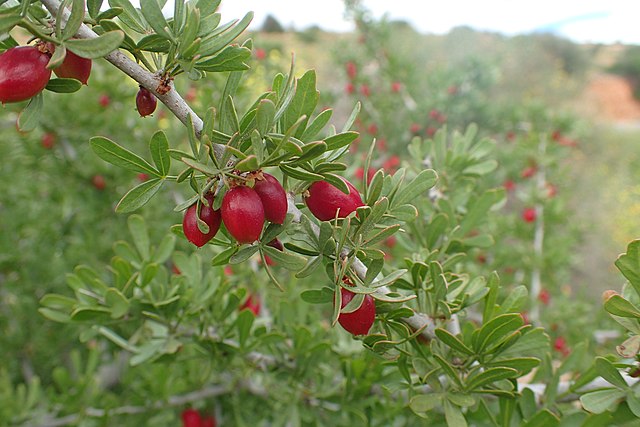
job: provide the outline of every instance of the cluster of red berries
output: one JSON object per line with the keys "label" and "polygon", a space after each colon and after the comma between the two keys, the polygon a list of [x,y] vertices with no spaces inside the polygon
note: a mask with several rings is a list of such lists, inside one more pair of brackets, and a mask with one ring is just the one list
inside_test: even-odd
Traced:
{"label": "cluster of red berries", "polygon": [[[259,239],[265,221],[280,224],[284,223],[287,211],[288,204],[285,190],[276,178],[269,174],[259,171],[249,174],[253,179],[254,183],[253,188],[247,185],[234,183],[232,187],[223,196],[221,208],[217,210],[213,209],[213,194],[209,193],[205,197],[207,204],[195,204],[189,207],[185,213],[183,220],[183,231],[188,240],[200,248],[212,239],[218,231],[221,223],[223,222],[230,235],[240,243],[252,243]],[[205,233],[198,228],[198,218],[206,224],[209,230]],[[201,207],[198,215],[198,207]]]}
{"label": "cluster of red berries", "polygon": [[[51,70],[47,66],[55,49],[54,45],[50,43],[41,43],[36,46],[19,46],[10,48],[0,55],[0,102],[5,103],[19,102],[32,98],[45,88],[51,76]],[[86,84],[91,71],[91,60],[77,56],[72,52],[68,51],[62,64],[52,71],[59,77],[76,79]]]}
{"label": "cluster of red berries", "polygon": [[[10,48],[0,55],[0,103],[6,103],[20,102],[32,98],[43,90],[49,82],[52,71],[47,66],[56,48],[55,44],[49,43],[40,43],[34,46],[21,46]],[[92,67],[92,60],[81,57],[68,50],[62,64],[52,70],[58,77],[75,79],[86,85],[90,76]],[[146,116],[151,114],[155,111],[157,103],[156,97],[146,89],[141,86],[136,98],[136,106],[141,116]],[[100,102],[103,106],[108,105],[108,97]]]}
{"label": "cluster of red berries", "polygon": [[207,416],[203,418],[200,413],[196,409],[188,408],[183,411],[181,415],[182,421],[182,427],[216,427],[217,424],[215,418],[212,416]]}

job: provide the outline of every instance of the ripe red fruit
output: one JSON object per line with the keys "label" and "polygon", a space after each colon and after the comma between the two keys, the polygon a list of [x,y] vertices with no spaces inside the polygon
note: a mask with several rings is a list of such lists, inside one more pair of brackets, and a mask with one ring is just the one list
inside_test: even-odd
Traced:
{"label": "ripe red fruit", "polygon": [[157,106],[157,98],[148,90],[141,86],[136,96],[136,106],[139,113],[141,117],[145,117],[152,114],[155,110]]}
{"label": "ripe red fruit", "polygon": [[421,125],[417,123],[412,123],[410,127],[410,132],[415,135],[416,135],[420,132],[421,128]]}
{"label": "ripe red fruit", "polygon": [[503,186],[504,187],[506,191],[511,191],[515,190],[516,186],[515,182],[512,180],[509,179],[504,181]]}
{"label": "ripe red fruit", "polygon": [[255,57],[259,60],[264,60],[266,57],[266,52],[264,49],[260,48],[256,48],[254,52]]}
{"label": "ripe red fruit", "polygon": [[378,132],[378,128],[376,124],[374,123],[373,123],[368,126],[367,131],[370,134],[375,136]]}
{"label": "ripe red fruit", "polygon": [[208,416],[201,421],[200,427],[216,427],[216,421],[214,417],[210,416]]}
{"label": "ripe red fruit", "polygon": [[50,78],[52,71],[46,68],[50,59],[49,55],[40,51],[37,47],[31,46],[21,46],[8,49],[0,55],[0,102],[4,103],[19,102],[29,99],[36,95],[44,89]]}
{"label": "ripe red fruit", "polygon": [[345,88],[345,92],[348,94],[353,94],[355,91],[355,87],[353,83],[350,82],[346,84]]}
{"label": "ripe red fruit", "polygon": [[109,106],[111,101],[109,96],[105,94],[102,94],[99,98],[99,105],[105,108]]}
{"label": "ripe red fruit", "polygon": [[357,74],[357,67],[355,63],[350,61],[346,63],[346,69],[348,77],[352,80],[355,79],[355,78]]}
{"label": "ripe red fruit", "polygon": [[370,96],[371,92],[369,86],[365,84],[362,84],[360,88],[360,91],[363,96],[368,97]]}
{"label": "ripe red fruit", "polygon": [[555,339],[554,344],[554,350],[555,350],[561,353],[565,357],[569,355],[571,351],[570,350],[567,345],[566,341],[563,337],[559,337]]}
{"label": "ripe red fruit", "polygon": [[264,172],[262,173],[263,179],[256,179],[253,189],[259,196],[263,206],[266,220],[278,224],[283,224],[288,210],[288,203],[286,193],[279,181],[273,176]]}
{"label": "ripe red fruit", "polygon": [[219,230],[221,219],[220,211],[212,209],[214,196],[209,194],[204,197],[210,205],[208,207],[201,203],[199,218],[206,223],[209,228],[209,232],[205,234],[198,228],[197,219],[197,203],[195,203],[187,209],[183,218],[183,230],[184,234],[189,241],[198,247],[201,247],[211,240]]}
{"label": "ripe red fruit", "polygon": [[258,316],[260,312],[261,308],[261,302],[259,297],[253,294],[249,294],[248,298],[240,308],[239,310],[241,311],[245,309],[248,309],[253,312],[255,316]]}
{"label": "ripe red fruit", "polygon": [[522,170],[521,175],[522,178],[529,178],[533,176],[537,171],[537,167],[535,166],[529,166]]}
{"label": "ripe red fruit", "polygon": [[254,189],[244,186],[237,186],[229,190],[224,196],[221,208],[222,220],[229,233],[240,243],[251,243],[259,239],[265,219],[264,208],[260,197]]}
{"label": "ripe red fruit", "polygon": [[544,289],[542,289],[538,295],[538,299],[542,304],[547,305],[550,303],[551,296],[548,290]]}
{"label": "ripe red fruit", "polygon": [[104,190],[106,186],[106,181],[104,177],[100,175],[94,175],[92,179],[92,183],[95,188],[100,191]]}
{"label": "ripe red fruit", "polygon": [[54,134],[48,132],[44,134],[43,135],[41,139],[41,145],[46,149],[52,149],[55,144],[56,138]]}
{"label": "ripe red fruit", "polygon": [[137,179],[142,182],[144,182],[148,180],[149,179],[149,175],[145,173],[140,173],[137,175]]}
{"label": "ripe red fruit", "polygon": [[535,221],[537,217],[537,214],[535,208],[530,207],[523,209],[522,215],[522,219],[526,222],[531,223]]}
{"label": "ripe red fruit", "polygon": [[183,424],[183,427],[200,427],[201,423],[201,418],[199,413],[197,410],[190,408],[183,410],[181,416]]}
{"label": "ripe red fruit", "polygon": [[399,82],[395,81],[396,82],[392,82],[391,87],[392,92],[397,93],[401,90],[402,86],[403,85]]}
{"label": "ripe red fruit", "polygon": [[[339,313],[338,321],[343,328],[354,335],[367,335],[375,319],[375,303],[373,297],[370,295],[365,295],[362,305],[357,309],[350,313]],[[356,294],[342,287],[340,289],[342,297],[341,309],[343,308],[352,300],[355,295]]]}
{"label": "ripe red fruit", "polygon": [[[89,59],[81,57],[68,50],[61,65],[52,71],[60,78],[72,78],[78,80],[85,85],[86,85],[90,76],[92,65],[92,61]],[[55,50],[54,46],[51,50]]]}
{"label": "ripe red fruit", "polygon": [[308,190],[309,196],[305,198],[305,203],[313,215],[321,221],[327,221],[335,218],[337,213],[338,218],[344,218],[354,211],[359,207],[364,205],[360,195],[355,187],[348,181],[343,178],[349,189],[349,194],[346,194],[331,184],[325,181],[318,181],[313,183]]}

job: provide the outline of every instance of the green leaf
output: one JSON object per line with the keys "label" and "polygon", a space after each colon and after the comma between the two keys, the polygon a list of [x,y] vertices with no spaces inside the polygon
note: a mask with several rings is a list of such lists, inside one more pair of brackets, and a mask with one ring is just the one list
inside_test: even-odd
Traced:
{"label": "green leaf", "polygon": [[283,173],[293,178],[304,181],[319,181],[324,179],[324,176],[307,171],[300,168],[295,168],[287,165],[282,162],[279,166]]}
{"label": "green leaf", "polygon": [[87,0],[87,9],[91,18],[96,18],[100,12],[101,7],[103,2],[103,0]]}
{"label": "green leaf", "polygon": [[152,137],[149,144],[152,158],[161,176],[165,177],[169,174],[171,160],[168,152],[169,146],[167,138],[163,131],[157,131]]}
{"label": "green leaf", "polygon": [[67,40],[74,36],[78,31],[84,19],[85,11],[85,5],[84,0],[72,0],[71,8],[71,12],[64,29],[62,33],[62,39]]}
{"label": "green leaf", "polygon": [[114,319],[118,319],[126,315],[129,309],[130,304],[126,297],[116,288],[109,288],[105,294],[105,301],[110,308],[111,306],[111,317]]}
{"label": "green leaf", "polygon": [[635,240],[630,242],[627,248],[627,252],[619,256],[615,263],[616,266],[633,287],[638,295],[640,295],[640,240]]}
{"label": "green leaf", "polygon": [[623,389],[628,389],[629,387],[619,372],[609,360],[603,357],[597,357],[595,361],[595,367],[598,374],[608,382],[617,387]]}
{"label": "green leaf", "polygon": [[536,414],[536,415],[523,425],[523,427],[555,427],[560,425],[560,420],[551,412],[547,409],[544,409]]}
{"label": "green leaf", "polygon": [[212,266],[216,266],[225,265],[229,263],[231,257],[238,251],[238,247],[235,246],[228,248],[218,254],[212,259],[211,264]]}
{"label": "green leaf", "polygon": [[6,13],[0,15],[0,34],[6,34],[17,24],[22,20],[22,16],[20,15]]}
{"label": "green leaf", "polygon": [[173,40],[173,35],[165,19],[161,9],[156,0],[140,0],[141,11],[143,16],[156,33],[163,36],[169,40]]}
{"label": "green leaf", "polygon": [[633,318],[640,319],[640,310],[634,305],[619,295],[613,295],[607,299],[604,305],[605,310],[611,314],[622,317],[628,317]]}
{"label": "green leaf", "polygon": [[258,105],[257,110],[256,117],[257,129],[261,136],[267,135],[273,126],[276,108],[274,103],[268,99],[262,99]]}
{"label": "green leaf", "polygon": [[446,330],[439,328],[435,330],[435,334],[444,344],[457,351],[464,354],[469,355],[473,355],[473,351],[468,347],[458,338]]}
{"label": "green leaf", "polygon": [[229,44],[245,30],[249,25],[253,18],[253,12],[248,12],[243,18],[243,19],[233,25],[230,30],[207,37],[204,37],[201,45],[200,54],[204,57],[210,56],[215,54]]}
{"label": "green leaf", "polygon": [[263,249],[269,257],[279,265],[291,271],[299,271],[305,267],[307,260],[300,256],[290,253],[286,252],[282,252],[272,247],[268,246],[264,246]]}
{"label": "green leaf", "polygon": [[112,7],[118,7],[123,9],[123,13],[119,15],[119,19],[127,26],[136,32],[143,34],[147,34],[147,29],[138,11],[137,11],[129,0],[109,0],[109,5]]}
{"label": "green leaf", "polygon": [[45,89],[55,93],[72,93],[78,91],[82,87],[82,83],[78,80],[71,78],[54,78],[49,80]]}
{"label": "green leaf", "polygon": [[250,310],[246,309],[241,311],[238,315],[236,322],[236,326],[238,330],[238,335],[240,346],[244,347],[247,340],[250,334],[251,328],[253,324],[255,317],[254,313]]}
{"label": "green leaf", "polygon": [[504,314],[496,317],[485,323],[479,331],[477,338],[474,342],[473,346],[476,352],[480,353],[485,348],[490,345],[498,342],[522,326],[524,323],[520,314],[512,313],[514,314]]}
{"label": "green leaf", "polygon": [[313,273],[318,267],[322,265],[322,257],[318,256],[313,256],[308,259],[307,264],[294,276],[297,278],[302,278],[307,277]]}
{"label": "green leaf", "polygon": [[147,161],[137,155],[105,137],[94,137],[89,141],[94,152],[102,159],[112,164],[132,171],[150,174],[154,176],[160,176],[159,172],[154,169]]}
{"label": "green leaf", "polygon": [[428,196],[426,193],[429,189],[433,187],[437,181],[437,174],[432,169],[427,169],[420,172],[410,183],[405,186],[397,193],[393,199],[393,206],[398,206],[415,201],[417,199]]}
{"label": "green leaf", "polygon": [[297,122],[300,117],[306,116],[307,120],[298,129],[296,135],[301,136],[306,126],[306,122],[313,112],[318,102],[319,94],[316,88],[316,75],[314,70],[308,70],[301,78],[297,79],[295,93],[288,107],[285,111],[283,117],[282,125],[284,129],[290,128],[293,124]]}
{"label": "green leaf", "polygon": [[327,151],[331,151],[339,149],[348,145],[356,139],[359,135],[357,132],[350,131],[331,136],[324,139],[324,141],[327,145]]}
{"label": "green leaf", "polygon": [[256,156],[252,154],[243,159],[236,163],[235,168],[236,169],[242,172],[253,171],[257,170],[259,168],[259,164],[258,160]]}
{"label": "green leaf", "polygon": [[17,123],[18,128],[23,132],[29,132],[35,129],[39,124],[43,106],[43,94],[40,92],[31,99],[26,107],[20,112]]}
{"label": "green leaf", "polygon": [[626,393],[620,389],[612,388],[607,388],[605,389],[599,390],[587,393],[580,397],[580,401],[586,410],[593,413],[599,414],[609,410],[613,410],[624,397],[625,397]]}
{"label": "green leaf", "polygon": [[61,323],[68,323],[72,320],[69,314],[65,313],[52,309],[42,307],[38,308],[38,312],[47,319],[53,321]]}
{"label": "green leaf", "polygon": [[228,46],[212,58],[196,63],[196,68],[203,71],[210,72],[242,71],[250,68],[246,62],[251,58],[251,51],[245,47],[232,46]]}
{"label": "green leaf", "polygon": [[141,256],[143,260],[149,259],[149,252],[150,242],[146,223],[143,217],[137,214],[135,215],[131,215],[128,219],[128,228],[133,238],[133,242],[138,252]]}
{"label": "green leaf", "polygon": [[65,42],[65,46],[74,53],[84,58],[93,59],[104,57],[118,48],[124,40],[124,32],[116,30],[107,32],[95,38],[89,39],[70,39]]}
{"label": "green leaf", "polygon": [[409,405],[412,410],[417,413],[425,413],[429,412],[435,408],[440,406],[442,402],[442,394],[431,393],[433,394],[423,394],[417,395],[411,398]]}
{"label": "green leaf", "polygon": [[496,367],[487,369],[476,376],[472,377],[467,380],[466,389],[472,391],[483,387],[504,379],[514,378],[518,376],[518,371],[515,369],[504,367]]}
{"label": "green leaf", "polygon": [[146,204],[159,190],[165,182],[163,179],[155,178],[146,181],[138,185],[127,192],[118,203],[115,209],[116,213],[127,213],[135,211]]}
{"label": "green leaf", "polygon": [[329,121],[332,115],[333,110],[328,109],[321,112],[307,127],[300,138],[301,140],[306,142],[314,139],[321,131],[326,125]]}
{"label": "green leaf", "polygon": [[466,420],[460,408],[452,403],[447,399],[444,402],[445,417],[446,421],[448,427],[467,427],[468,425]]}
{"label": "green leaf", "polygon": [[485,366],[490,367],[505,367],[514,369],[518,371],[520,375],[524,375],[529,372],[533,369],[540,365],[540,359],[533,357],[519,357],[517,358],[501,359],[486,363],[485,362]]}
{"label": "green leaf", "polygon": [[237,264],[243,262],[249,258],[253,255],[258,252],[260,246],[254,245],[249,245],[251,246],[246,246],[240,250],[232,256],[230,258],[229,262],[232,264]]}
{"label": "green leaf", "polygon": [[322,304],[331,303],[334,298],[334,291],[330,288],[325,286],[321,289],[316,289],[306,290],[301,293],[301,299],[308,303],[313,304]]}
{"label": "green leaf", "polygon": [[461,381],[453,367],[444,358],[437,354],[434,354],[433,357],[434,359],[443,370],[448,377],[455,382],[457,386],[461,387],[462,385]]}

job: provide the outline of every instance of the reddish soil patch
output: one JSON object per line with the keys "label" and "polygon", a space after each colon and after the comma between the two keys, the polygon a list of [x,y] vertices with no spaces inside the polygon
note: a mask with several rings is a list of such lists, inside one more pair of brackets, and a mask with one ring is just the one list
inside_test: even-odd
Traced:
{"label": "reddish soil patch", "polygon": [[608,74],[600,74],[594,76],[588,84],[585,93],[585,97],[586,105],[589,105],[590,113],[594,114],[599,118],[606,121],[623,122],[640,121],[640,102],[633,98],[633,90],[629,81],[622,77]]}

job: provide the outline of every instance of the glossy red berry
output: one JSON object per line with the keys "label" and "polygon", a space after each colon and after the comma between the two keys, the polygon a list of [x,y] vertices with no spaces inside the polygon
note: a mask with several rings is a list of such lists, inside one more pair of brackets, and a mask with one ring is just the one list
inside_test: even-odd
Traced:
{"label": "glossy red berry", "polygon": [[214,417],[210,416],[209,416],[201,420],[200,427],[216,427],[216,421]]}
{"label": "glossy red berry", "polygon": [[265,218],[264,209],[260,196],[251,188],[244,186],[237,186],[229,190],[224,196],[221,208],[222,220],[229,233],[240,243],[252,243],[260,238]]}
{"label": "glossy red berry", "polygon": [[181,415],[183,427],[200,427],[201,423],[201,418],[199,413],[196,409],[188,408],[183,411]]}
{"label": "glossy red berry", "polygon": [[261,308],[261,303],[260,299],[257,295],[251,294],[249,294],[248,298],[240,308],[240,311],[247,309],[254,313],[255,316],[258,316],[260,312]]}
{"label": "glossy red berry", "polygon": [[263,204],[265,219],[273,223],[282,224],[285,219],[288,207],[288,204],[285,190],[277,179],[271,175],[266,173],[262,173],[263,179],[256,179],[255,184],[253,188],[260,198]]}
{"label": "glossy red berry", "polygon": [[344,218],[364,204],[356,188],[348,181],[343,179],[349,188],[349,194],[346,194],[326,181],[318,181],[313,183],[308,190],[309,196],[305,198],[305,203],[313,215],[321,221],[327,221],[335,218],[337,213],[338,218]]}
{"label": "glossy red berry", "polygon": [[[351,313],[339,313],[338,321],[343,328],[354,335],[367,335],[375,319],[375,303],[373,297],[370,295],[365,295],[364,299],[360,307]],[[342,287],[340,288],[342,299],[341,308],[344,308],[353,298],[356,294]]]}
{"label": "glossy red berry", "polygon": [[83,84],[86,85],[90,76],[92,65],[92,61],[89,59],[81,57],[68,50],[62,64],[53,70],[56,75],[61,78],[72,78],[78,80]]}
{"label": "glossy red berry", "polygon": [[23,101],[33,97],[43,90],[49,81],[52,71],[46,68],[50,59],[49,55],[40,51],[37,47],[31,46],[12,47],[0,55],[0,102],[7,103]]}
{"label": "glossy red berry", "polygon": [[529,208],[525,208],[522,212],[522,218],[525,222],[530,223],[534,222],[536,220],[537,216],[536,209],[531,207],[527,207]]}
{"label": "glossy red berry", "polygon": [[211,240],[219,230],[221,219],[220,210],[213,210],[213,195],[208,193],[205,197],[210,206],[200,205],[200,211],[199,218],[206,223],[209,228],[208,233],[204,233],[199,229],[197,221],[197,202],[187,209],[183,218],[183,231],[187,239],[197,247],[201,247]]}
{"label": "glossy red berry", "polygon": [[141,85],[136,97],[136,103],[137,109],[141,117],[145,117],[152,114],[155,110],[157,106],[157,98],[148,90]]}

